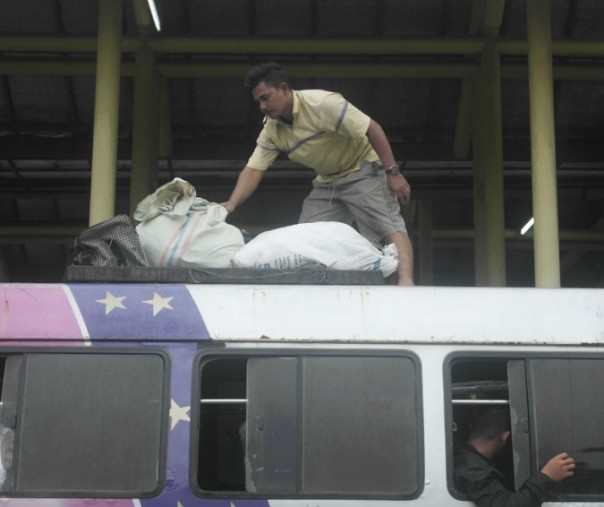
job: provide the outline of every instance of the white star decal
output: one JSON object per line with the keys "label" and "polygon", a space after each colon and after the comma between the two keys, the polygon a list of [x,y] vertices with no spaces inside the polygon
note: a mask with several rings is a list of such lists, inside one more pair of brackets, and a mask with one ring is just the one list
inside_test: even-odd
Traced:
{"label": "white star decal", "polygon": [[160,311],[164,309],[168,309],[173,310],[169,302],[174,298],[172,297],[167,297],[163,298],[155,292],[153,294],[153,299],[144,301],[142,302],[153,306],[153,316],[155,317]]}
{"label": "white star decal", "polygon": [[119,297],[115,296],[107,291],[105,299],[96,300],[96,302],[100,303],[105,305],[105,315],[108,315],[113,309],[118,308],[126,310],[126,308],[122,302],[125,298],[125,296]]}
{"label": "white star decal", "polygon": [[184,407],[180,407],[172,398],[171,403],[170,413],[171,421],[171,431],[179,421],[183,421],[190,422],[190,418],[187,412],[190,410],[190,406]]}

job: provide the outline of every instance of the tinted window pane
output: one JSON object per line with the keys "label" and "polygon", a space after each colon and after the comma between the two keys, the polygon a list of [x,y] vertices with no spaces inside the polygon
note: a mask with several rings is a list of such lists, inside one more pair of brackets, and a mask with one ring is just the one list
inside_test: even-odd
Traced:
{"label": "tinted window pane", "polygon": [[163,384],[164,362],[159,355],[95,354],[40,354],[25,356],[24,363],[25,372],[21,414],[17,430],[19,436],[15,490],[22,492],[68,492],[78,495],[94,492],[96,496],[123,496],[128,493],[149,494],[156,490],[159,483],[161,444],[161,433],[164,396]]}
{"label": "tinted window pane", "polygon": [[529,384],[529,402],[532,406],[537,458],[537,467],[541,468],[548,459],[562,451],[566,451],[577,460],[577,468],[574,477],[563,482],[555,490],[556,495],[573,494],[604,494],[604,388],[604,361],[583,359],[528,360]]}
{"label": "tinted window pane", "polygon": [[418,466],[417,405],[413,364],[410,359],[381,357],[304,357],[303,362],[303,435],[303,491],[311,493],[317,492],[346,494],[361,493],[412,495],[418,488]]}

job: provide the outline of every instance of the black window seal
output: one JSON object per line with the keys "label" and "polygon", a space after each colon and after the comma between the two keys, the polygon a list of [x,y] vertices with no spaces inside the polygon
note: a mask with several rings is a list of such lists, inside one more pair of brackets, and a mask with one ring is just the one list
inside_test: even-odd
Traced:
{"label": "black window seal", "polygon": [[201,376],[202,364],[210,359],[225,358],[276,357],[282,356],[297,357],[346,357],[400,357],[409,359],[413,362],[415,377],[416,414],[418,447],[417,480],[417,488],[412,495],[378,495],[374,494],[345,496],[337,494],[270,494],[271,499],[329,499],[354,501],[363,500],[402,500],[407,501],[419,498],[423,491],[425,467],[422,380],[421,360],[413,350],[390,348],[347,348],[335,346],[327,348],[285,347],[255,348],[239,347],[201,350],[198,354],[193,363],[193,385],[191,391],[191,421],[189,482],[191,490],[195,496],[202,498],[231,499],[257,499],[266,498],[267,494],[260,494],[241,491],[214,491],[201,489],[197,480],[198,468],[199,424]]}

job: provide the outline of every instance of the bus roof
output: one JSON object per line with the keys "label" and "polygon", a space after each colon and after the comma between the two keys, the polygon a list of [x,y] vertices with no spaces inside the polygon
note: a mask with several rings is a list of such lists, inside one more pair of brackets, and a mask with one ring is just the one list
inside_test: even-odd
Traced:
{"label": "bus roof", "polygon": [[74,283],[70,284],[0,284],[3,306],[0,324],[0,339],[3,345],[27,342],[86,342],[98,340],[141,341],[260,340],[266,342],[301,341],[325,342],[430,343],[583,344],[604,345],[604,291],[595,289],[409,287],[358,285],[258,285],[240,284]]}

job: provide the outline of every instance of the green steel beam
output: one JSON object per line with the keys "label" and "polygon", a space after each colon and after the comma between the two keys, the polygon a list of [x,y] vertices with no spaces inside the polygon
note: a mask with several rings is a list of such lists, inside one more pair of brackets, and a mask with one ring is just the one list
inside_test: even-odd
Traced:
{"label": "green steel beam", "polygon": [[[460,78],[472,76],[479,67],[475,64],[462,62],[445,64],[433,63],[419,64],[374,64],[365,62],[353,64],[329,63],[305,64],[292,63],[287,65],[287,69],[289,77],[358,78],[409,78]],[[158,63],[157,68],[160,75],[171,78],[178,77],[231,77],[239,79],[246,74],[249,69],[249,64],[212,64],[201,62],[197,63]]]}
{"label": "green steel beam", "polygon": [[[349,64],[288,64],[288,74],[294,77],[383,78],[420,78],[424,77],[445,78],[462,78],[472,76],[478,69],[478,64],[460,63],[442,64],[369,64],[365,63]],[[46,59],[20,60],[0,59],[0,75],[27,76],[93,76],[96,72],[96,63],[92,61],[75,61],[67,59],[50,60]],[[163,63],[158,65],[158,72],[165,77],[228,77],[241,78],[249,69],[249,65],[239,64],[200,64]],[[556,64],[553,69],[554,80],[604,80],[604,66],[587,66],[583,64]],[[502,79],[528,79],[528,64],[507,64],[501,66]],[[122,62],[120,75],[132,78],[135,74],[135,64],[131,62]]]}
{"label": "green steel beam", "polygon": [[[96,36],[86,37],[60,36],[0,36],[0,51],[7,53],[17,53],[21,52],[28,53],[96,53],[98,45],[98,40]],[[122,53],[135,53],[141,43],[140,39],[131,37],[124,37],[121,41],[120,46]]]}
{"label": "green steel beam", "polygon": [[[557,57],[600,57],[604,56],[604,41],[590,40],[572,40],[559,40],[551,41],[552,56]],[[525,40],[507,40],[503,39],[498,41],[499,48],[502,55],[528,55],[528,42]]]}
{"label": "green steel beam", "polygon": [[[332,39],[300,38],[181,38],[172,37],[160,38],[151,38],[148,42],[150,48],[159,53],[202,54],[234,54],[299,55],[303,54],[326,55],[460,55],[475,56],[481,53],[487,40],[483,36],[461,38]],[[9,53],[95,53],[97,49],[97,37],[36,36],[0,36],[0,52]],[[604,41],[560,39],[552,42],[552,56],[597,57],[604,57]],[[501,55],[528,55],[527,40],[513,39],[498,39],[497,44]],[[120,45],[122,53],[136,53],[141,43],[141,39],[134,37],[124,37]],[[497,11],[494,1],[491,10]]]}
{"label": "green steel beam", "polygon": [[[578,81],[597,80],[604,80],[604,66],[587,66],[584,64],[554,64],[553,69],[553,76],[554,80],[574,80]],[[528,65],[524,64],[504,64],[502,67],[502,79],[528,79]]]}
{"label": "green steel beam", "polygon": [[466,38],[412,38],[356,39],[298,38],[294,39],[286,38],[209,38],[177,38],[153,39],[148,42],[153,50],[163,53],[201,54],[205,53],[220,54],[276,54],[285,55],[316,54],[366,55],[435,54],[458,55],[474,54],[480,52],[484,42],[480,39]]}
{"label": "green steel beam", "polygon": [[[25,76],[94,76],[97,71],[97,65],[94,60],[88,61],[75,61],[68,59],[30,59],[24,60],[0,59],[0,75]],[[121,63],[121,76],[133,77],[135,73],[135,67],[134,63]]]}

